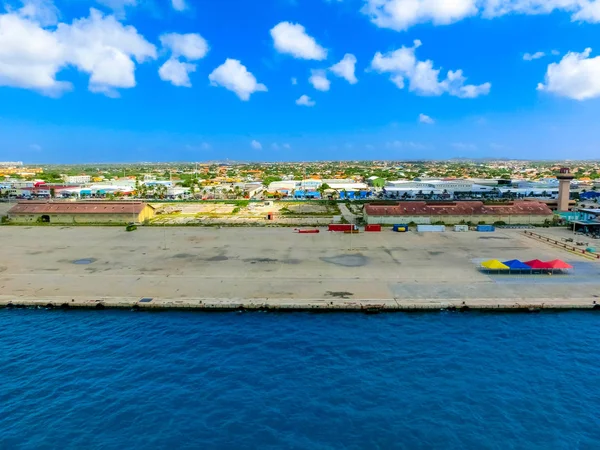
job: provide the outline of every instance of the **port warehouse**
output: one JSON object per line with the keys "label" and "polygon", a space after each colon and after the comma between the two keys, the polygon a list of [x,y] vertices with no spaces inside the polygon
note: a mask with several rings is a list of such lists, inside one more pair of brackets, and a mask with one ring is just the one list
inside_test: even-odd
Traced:
{"label": "port warehouse", "polygon": [[432,224],[442,222],[446,224],[475,223],[483,223],[490,224],[501,222],[508,224],[541,224],[553,219],[554,215],[550,208],[542,202],[524,201],[518,201],[494,204],[485,204],[479,201],[442,202],[407,201],[391,205],[367,204],[364,209],[364,219],[366,224],[384,224],[391,225],[399,223]]}
{"label": "port warehouse", "polygon": [[39,222],[69,224],[79,223],[122,224],[133,222],[141,223],[154,217],[155,213],[154,207],[143,202],[44,202],[27,201],[18,203],[8,211],[9,221],[16,223],[26,223]]}

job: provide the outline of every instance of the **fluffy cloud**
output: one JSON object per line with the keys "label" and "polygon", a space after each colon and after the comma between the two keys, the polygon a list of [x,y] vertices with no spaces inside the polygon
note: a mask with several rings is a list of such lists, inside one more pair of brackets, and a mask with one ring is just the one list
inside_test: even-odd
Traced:
{"label": "fluffy cloud", "polygon": [[523,56],[523,60],[528,61],[530,61],[542,58],[543,57],[547,55],[543,52],[539,51],[537,52],[532,54],[528,53],[525,53]]}
{"label": "fluffy cloud", "polygon": [[327,79],[325,70],[312,70],[310,75],[309,81],[315,89],[322,91],[328,91],[330,88],[330,81]]}
{"label": "fluffy cloud", "polygon": [[262,148],[262,144],[259,142],[255,140],[252,140],[250,145],[251,145],[252,148],[256,150],[261,150]]}
{"label": "fluffy cloud", "polygon": [[43,28],[40,23],[14,13],[0,15],[0,85],[32,89],[47,95],[56,96],[71,88],[71,83],[56,80],[57,73],[68,66],[72,66],[90,75],[89,82],[90,91],[103,93],[110,96],[118,96],[117,88],[129,88],[135,86],[135,62],[141,63],[156,58],[156,48],[142,37],[133,26],[125,26],[116,20],[114,16],[105,15],[91,8],[89,17],[75,20],[71,24],[59,23],[54,30]]}
{"label": "fluffy cloud", "polygon": [[377,52],[372,60],[371,68],[380,73],[390,73],[390,79],[398,88],[403,89],[407,83],[409,90],[423,96],[439,96],[444,93],[461,98],[472,98],[488,94],[491,87],[490,82],[479,85],[465,85],[466,79],[463,74],[462,70],[453,71],[449,70],[445,78],[440,81],[440,69],[434,69],[432,60],[420,61],[416,58],[415,51],[422,43],[416,39],[413,47],[403,47],[397,50],[384,54]]}
{"label": "fluffy cloud", "polygon": [[327,51],[317,43],[315,39],[307,34],[304,27],[299,24],[293,24],[289,22],[281,22],[271,29],[270,33],[273,39],[275,49],[279,52],[289,54],[299,59],[314,60],[324,60],[327,56]]}
{"label": "fluffy cloud", "polygon": [[186,0],[173,0],[171,1],[172,5],[173,9],[174,9],[177,11],[183,11],[187,9],[187,5],[185,1]]}
{"label": "fluffy cloud", "polygon": [[139,63],[156,58],[156,48],[142,37],[133,26],[125,26],[116,20],[114,16],[105,16],[97,10],[91,9],[89,18],[74,20],[72,25],[59,24],[56,31],[57,37],[63,44],[67,61],[82,71],[90,74],[89,89],[93,92],[100,92],[113,96],[117,94],[115,88],[130,88],[135,86],[135,66],[134,59]]}
{"label": "fluffy cloud", "polygon": [[435,123],[434,119],[433,119],[429,116],[421,113],[419,116],[419,121],[420,123],[429,124],[433,124]]}
{"label": "fluffy cloud", "polygon": [[297,85],[297,78],[293,77],[291,79],[291,84],[293,85]]}
{"label": "fluffy cloud", "polygon": [[26,18],[38,23],[42,26],[47,26],[54,25],[58,22],[58,18],[60,15],[59,11],[51,0],[23,0],[23,5],[17,12],[19,16]]}
{"label": "fluffy cloud", "polygon": [[173,85],[183,87],[192,87],[189,77],[189,73],[195,72],[196,68],[195,64],[186,63],[182,62],[175,58],[170,58],[160,67],[158,72],[160,77],[163,81],[170,81]]}
{"label": "fluffy cloud", "polygon": [[252,93],[261,91],[266,92],[267,88],[264,84],[258,83],[253,74],[248,71],[244,65],[238,60],[228,58],[223,64],[215,69],[209,76],[209,80],[213,86],[221,86],[236,93],[241,100],[248,101]]}
{"label": "fluffy cloud", "polygon": [[455,0],[451,1],[437,0],[367,0],[361,12],[370,16],[373,23],[382,28],[390,28],[398,31],[407,29],[415,24],[427,22],[432,22],[437,25],[449,24],[457,21],[477,13],[476,0]]}
{"label": "fluffy cloud", "polygon": [[5,14],[0,16],[0,86],[6,86],[37,90],[45,95],[56,96],[72,88],[70,83],[56,80],[56,75],[67,63],[65,56],[65,48],[54,33],[41,28],[38,24],[15,14]]}
{"label": "fluffy cloud", "polygon": [[288,143],[284,143],[283,146],[284,149],[291,149],[291,145]]}
{"label": "fluffy cloud", "polygon": [[451,0],[366,0],[362,12],[370,17],[373,23],[382,28],[390,28],[398,31],[405,30],[416,24],[423,23],[432,23],[436,25],[444,25],[456,22],[471,16],[480,15],[485,18],[492,18],[512,14],[548,14],[554,11],[564,11],[570,13],[573,21],[600,22],[600,3],[595,0]]}
{"label": "fluffy cloud", "polygon": [[590,58],[592,48],[587,48],[583,53],[570,52],[565,55],[559,63],[553,63],[548,66],[545,78],[545,83],[538,84],[538,90],[548,91],[557,95],[577,100],[583,100],[600,97],[600,55],[594,58]]}
{"label": "fluffy cloud", "polygon": [[176,58],[181,56],[186,58],[191,61],[202,59],[208,53],[209,49],[208,43],[203,37],[196,33],[183,34],[173,33],[167,33],[160,36],[160,41],[163,47],[171,52],[172,56]]}
{"label": "fluffy cloud", "polygon": [[345,54],[344,58],[339,62],[329,68],[334,74],[347,80],[351,84],[356,84],[358,81],[355,75],[355,66],[357,61],[356,57],[352,54]]}
{"label": "fluffy cloud", "polygon": [[316,102],[312,100],[309,96],[305,95],[303,95],[295,101],[297,105],[306,106],[310,107],[315,106]]}
{"label": "fluffy cloud", "polygon": [[123,18],[125,15],[125,11],[126,7],[132,7],[137,6],[138,3],[137,0],[95,0],[99,3],[113,10],[113,11],[119,18]]}

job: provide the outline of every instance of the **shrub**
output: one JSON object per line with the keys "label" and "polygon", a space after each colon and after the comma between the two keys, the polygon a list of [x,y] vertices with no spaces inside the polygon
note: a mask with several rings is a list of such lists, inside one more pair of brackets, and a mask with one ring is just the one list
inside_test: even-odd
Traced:
{"label": "shrub", "polygon": [[502,221],[498,221],[494,222],[494,225],[497,226],[505,226],[506,224],[506,222]]}

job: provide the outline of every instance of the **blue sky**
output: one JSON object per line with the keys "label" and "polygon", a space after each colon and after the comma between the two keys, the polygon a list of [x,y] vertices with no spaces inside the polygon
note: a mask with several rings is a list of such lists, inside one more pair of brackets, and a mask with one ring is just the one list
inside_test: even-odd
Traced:
{"label": "blue sky", "polygon": [[0,159],[47,163],[137,161],[218,160],[269,161],[343,159],[399,159],[469,157],[568,158],[600,158],[597,124],[600,110],[600,0],[364,0],[195,0],[105,0],[93,2],[78,0],[6,2],[0,18]]}

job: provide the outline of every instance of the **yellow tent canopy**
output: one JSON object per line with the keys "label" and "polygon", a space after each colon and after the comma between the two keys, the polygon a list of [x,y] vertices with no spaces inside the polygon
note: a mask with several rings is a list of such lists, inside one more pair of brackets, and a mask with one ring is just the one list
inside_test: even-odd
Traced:
{"label": "yellow tent canopy", "polygon": [[487,269],[494,270],[508,270],[511,268],[498,260],[493,259],[493,260],[486,261],[482,263],[481,262],[481,266]]}

